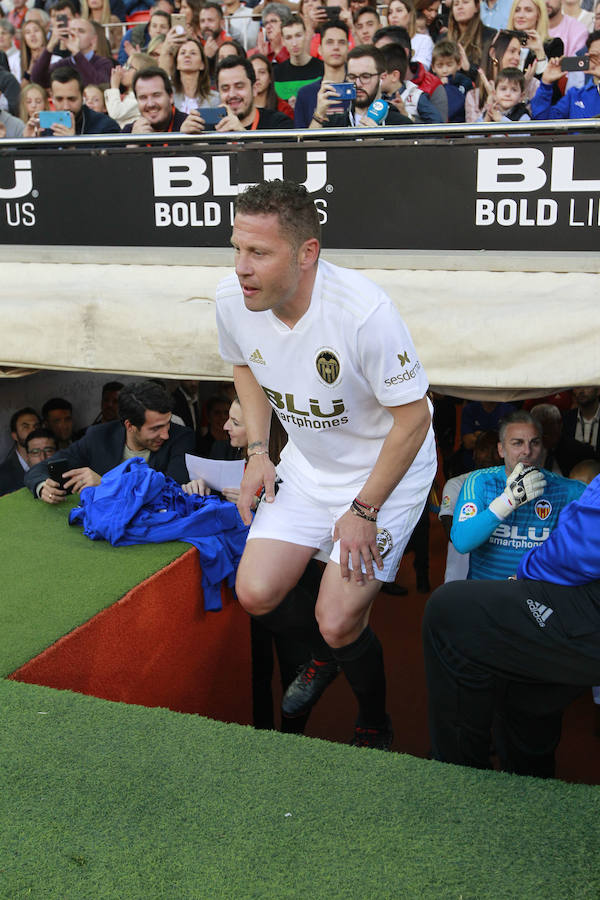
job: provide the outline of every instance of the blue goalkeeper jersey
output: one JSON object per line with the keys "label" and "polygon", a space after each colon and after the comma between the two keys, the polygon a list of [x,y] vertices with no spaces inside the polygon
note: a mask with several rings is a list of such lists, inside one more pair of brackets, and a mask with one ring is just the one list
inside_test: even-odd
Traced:
{"label": "blue goalkeeper jersey", "polygon": [[476,471],[470,474],[462,488],[456,507],[451,535],[453,544],[459,552],[470,552],[469,579],[503,579],[516,574],[521,559],[526,552],[541,545],[557,525],[560,511],[573,500],[579,498],[585,489],[585,484],[542,470],[547,484],[542,496],[519,507],[504,520],[500,520],[489,508],[489,504],[502,493],[506,485],[506,474],[504,465]]}

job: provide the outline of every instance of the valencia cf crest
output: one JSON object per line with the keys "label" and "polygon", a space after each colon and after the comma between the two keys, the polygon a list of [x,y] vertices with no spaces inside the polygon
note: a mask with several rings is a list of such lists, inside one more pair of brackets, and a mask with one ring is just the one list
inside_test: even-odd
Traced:
{"label": "valencia cf crest", "polygon": [[547,500],[541,497],[535,504],[534,510],[539,519],[543,521],[549,517],[552,511],[552,504]]}
{"label": "valencia cf crest", "polygon": [[328,385],[332,385],[338,380],[340,373],[340,361],[332,349],[325,348],[320,350],[316,358],[315,363],[317,371],[321,379]]}
{"label": "valencia cf crest", "polygon": [[376,544],[382,558],[393,548],[393,541],[390,532],[386,529],[378,529],[377,531]]}

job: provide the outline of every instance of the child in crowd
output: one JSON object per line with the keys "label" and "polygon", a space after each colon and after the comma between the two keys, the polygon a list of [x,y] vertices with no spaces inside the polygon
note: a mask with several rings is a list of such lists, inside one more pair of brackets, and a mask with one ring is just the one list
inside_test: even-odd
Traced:
{"label": "child in crowd", "polygon": [[83,91],[83,99],[86,106],[100,113],[105,113],[107,112],[105,104],[104,92],[101,87],[93,84],[88,84]]}
{"label": "child in crowd", "polygon": [[448,122],[465,122],[465,98],[467,93],[473,89],[473,83],[466,73],[461,70],[461,55],[459,46],[456,42],[448,40],[441,40],[434,46],[431,71],[439,77],[444,85],[448,101]]}
{"label": "child in crowd", "polygon": [[487,84],[488,98],[485,112],[479,120],[485,122],[514,122],[531,120],[531,116],[524,100],[525,92],[525,76],[518,68],[504,68],[499,72],[495,86],[492,82]]}
{"label": "child in crowd", "polygon": [[155,60],[149,54],[135,52],[130,55],[126,66],[116,66],[111,73],[110,88],[105,89],[104,94],[105,105],[109,116],[117,121],[121,128],[130,123],[134,122],[139,116],[139,108],[132,87],[133,78],[138,70],[155,64]]}

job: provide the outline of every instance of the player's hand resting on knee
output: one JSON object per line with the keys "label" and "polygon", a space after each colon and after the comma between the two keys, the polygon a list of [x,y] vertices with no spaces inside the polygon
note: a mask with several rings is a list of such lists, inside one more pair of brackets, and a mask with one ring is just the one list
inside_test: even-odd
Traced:
{"label": "player's hand resting on knee", "polygon": [[[357,584],[361,585],[365,583],[365,577],[361,567],[361,558],[364,563],[366,571],[366,579],[370,581],[375,578],[373,567],[373,561],[381,571],[383,564],[377,544],[377,528],[376,524],[353,514],[349,509],[336,522],[333,535],[334,541],[340,540],[340,563],[341,575],[343,579],[349,581],[352,575]],[[349,568],[349,560],[352,560],[352,572]]]}
{"label": "player's hand resting on knee", "polygon": [[241,484],[239,498],[237,502],[237,507],[244,524],[249,525],[252,520],[251,511],[254,505],[257,493],[264,487],[264,501],[271,503],[275,498],[275,486],[276,471],[274,466],[267,454],[250,454]]}

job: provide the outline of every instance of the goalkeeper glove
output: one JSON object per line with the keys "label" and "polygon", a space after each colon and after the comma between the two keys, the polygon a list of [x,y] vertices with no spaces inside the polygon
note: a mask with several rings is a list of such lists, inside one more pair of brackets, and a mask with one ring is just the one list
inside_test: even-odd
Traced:
{"label": "goalkeeper glove", "polygon": [[505,519],[520,506],[542,495],[546,486],[546,481],[543,473],[535,467],[527,466],[519,462],[507,479],[506,486],[502,494],[493,500],[488,508],[500,519]]}

